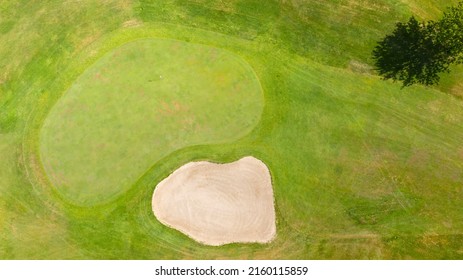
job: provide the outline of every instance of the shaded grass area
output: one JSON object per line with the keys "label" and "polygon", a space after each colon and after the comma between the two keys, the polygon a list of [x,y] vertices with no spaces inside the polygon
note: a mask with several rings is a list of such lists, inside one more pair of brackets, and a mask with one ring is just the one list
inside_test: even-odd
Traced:
{"label": "shaded grass area", "polygon": [[[153,1],[87,1],[79,5],[58,1],[1,2],[1,27],[0,64],[2,68],[0,88],[0,258],[46,258],[173,259],[222,258],[269,259],[427,259],[438,258],[459,259],[463,258],[462,211],[463,192],[462,101],[440,91],[416,86],[405,90],[369,74],[369,48],[398,20],[416,14],[413,5],[427,9],[421,17],[434,17],[447,1],[271,1],[264,6],[255,1]],[[39,132],[44,119],[51,107],[75,78],[106,52],[123,42],[146,37],[171,38],[223,48],[238,54],[250,63],[260,79],[265,96],[265,105],[260,123],[250,134],[232,143],[221,145],[199,145],[177,150],[151,166],[124,195],[102,205],[89,207],[74,206],[62,200],[44,174],[38,148]],[[162,226],[151,213],[151,196],[156,183],[183,164],[192,160],[233,161],[244,155],[252,155],[263,160],[269,167],[274,180],[278,235],[275,241],[266,245],[229,245],[218,248],[199,245],[176,231]],[[446,79],[442,89],[453,88],[461,82],[457,75]],[[101,38],[107,36],[113,42],[103,46]],[[128,25],[121,34],[117,30]]]}

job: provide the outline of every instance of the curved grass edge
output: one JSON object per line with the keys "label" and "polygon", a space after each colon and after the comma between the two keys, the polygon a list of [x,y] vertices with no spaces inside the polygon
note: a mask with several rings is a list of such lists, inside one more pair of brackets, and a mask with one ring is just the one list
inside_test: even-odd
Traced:
{"label": "curved grass edge", "polygon": [[[238,140],[249,134],[258,127],[265,110],[265,92],[258,73],[262,71],[264,67],[261,62],[255,59],[254,52],[248,47],[250,42],[214,32],[168,24],[152,24],[145,26],[119,29],[103,36],[82,50],[65,66],[64,70],[55,79],[51,80],[39,99],[39,102],[30,113],[24,127],[22,143],[23,156],[22,160],[25,170],[26,176],[32,185],[36,193],[42,196],[52,196],[53,203],[48,199],[43,199],[50,205],[63,211],[63,205],[88,208],[96,205],[79,205],[65,198],[52,184],[46,173],[41,159],[40,148],[40,133],[45,120],[52,108],[77,78],[103,56],[113,49],[132,42],[145,39],[157,39],[177,41],[219,49],[223,52],[228,54],[241,64],[252,72],[261,89],[262,107],[262,112],[255,124],[250,130],[230,142]],[[117,201],[117,197],[124,196],[125,193],[136,185],[136,182],[114,197],[97,204],[102,205],[112,204]],[[239,50],[247,49],[252,54],[247,55]],[[231,47],[230,42],[238,43],[239,47]],[[231,141],[225,141],[217,144],[225,144]],[[256,70],[256,65],[261,71]],[[194,40],[200,38],[205,40]],[[218,35],[221,40],[217,40]],[[145,171],[140,177],[144,175]]]}

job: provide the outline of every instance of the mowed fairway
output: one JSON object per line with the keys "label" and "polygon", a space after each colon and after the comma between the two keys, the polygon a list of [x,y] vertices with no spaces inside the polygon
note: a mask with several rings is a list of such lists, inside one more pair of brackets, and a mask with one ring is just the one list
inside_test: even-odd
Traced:
{"label": "mowed fairway", "polygon": [[197,144],[222,143],[236,140],[247,133],[258,123],[263,107],[263,98],[260,84],[251,68],[239,57],[219,49],[176,41],[147,39],[128,43],[106,54],[80,76],[53,108],[43,126],[41,137],[41,156],[48,175],[54,185],[66,198],[78,204],[102,203],[128,189],[157,160],[180,148]]}
{"label": "mowed fairway", "polygon": [[[371,50],[379,40],[394,28],[394,24],[413,15],[420,20],[436,20],[445,7],[459,1],[429,0],[265,0],[109,0],[51,1],[0,1],[0,191],[0,258],[9,259],[431,259],[463,259],[463,103],[462,99],[463,67],[444,75],[441,86],[400,88],[399,84],[381,80],[372,69]],[[206,246],[161,223],[152,212],[152,197],[157,185],[174,171],[190,162],[230,163],[250,155],[264,162],[271,174],[277,235],[270,243],[229,244],[222,246]]]}

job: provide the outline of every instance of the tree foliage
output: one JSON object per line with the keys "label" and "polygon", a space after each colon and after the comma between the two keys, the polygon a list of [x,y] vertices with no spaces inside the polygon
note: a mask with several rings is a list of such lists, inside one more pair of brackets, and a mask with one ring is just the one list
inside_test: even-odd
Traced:
{"label": "tree foliage", "polygon": [[391,34],[384,37],[373,50],[373,58],[375,61],[375,67],[378,73],[385,79],[391,79],[394,81],[401,81],[405,87],[416,83],[427,85],[438,84],[440,73],[449,71],[449,67],[453,64],[463,63],[463,1],[456,6],[449,8],[439,21],[418,22],[413,16],[405,23],[397,23],[395,29]]}

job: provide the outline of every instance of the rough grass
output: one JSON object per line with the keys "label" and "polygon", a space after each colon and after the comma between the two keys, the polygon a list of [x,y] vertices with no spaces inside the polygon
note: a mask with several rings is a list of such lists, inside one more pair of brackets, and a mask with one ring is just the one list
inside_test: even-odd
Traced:
{"label": "rough grass", "polygon": [[[415,14],[422,18],[438,16],[439,10],[458,1],[403,1],[381,0],[347,1],[265,1],[248,1],[182,0],[96,1],[0,1],[0,66],[0,168],[0,257],[5,258],[54,258],[191,259],[195,258],[366,259],[463,259],[462,211],[463,190],[462,101],[449,93],[458,89],[461,81],[458,71],[445,78],[440,88],[427,88],[416,86],[403,90],[397,85],[379,80],[369,71],[371,47],[398,21]],[[255,70],[263,88],[265,102],[261,120],[252,132],[232,143],[216,145],[197,145],[174,151],[155,163],[122,195],[102,205],[81,208],[62,200],[45,174],[39,152],[39,137],[42,125],[52,106],[75,80],[100,57],[115,47],[137,38],[170,38],[225,49],[243,57]],[[154,186],[176,168],[191,160],[232,161],[245,155],[254,155],[269,165],[274,180],[278,234],[275,241],[267,245],[229,245],[218,248],[200,245],[174,230],[166,228],[153,217],[150,204]],[[423,7],[424,13],[417,11],[414,7]]]}

